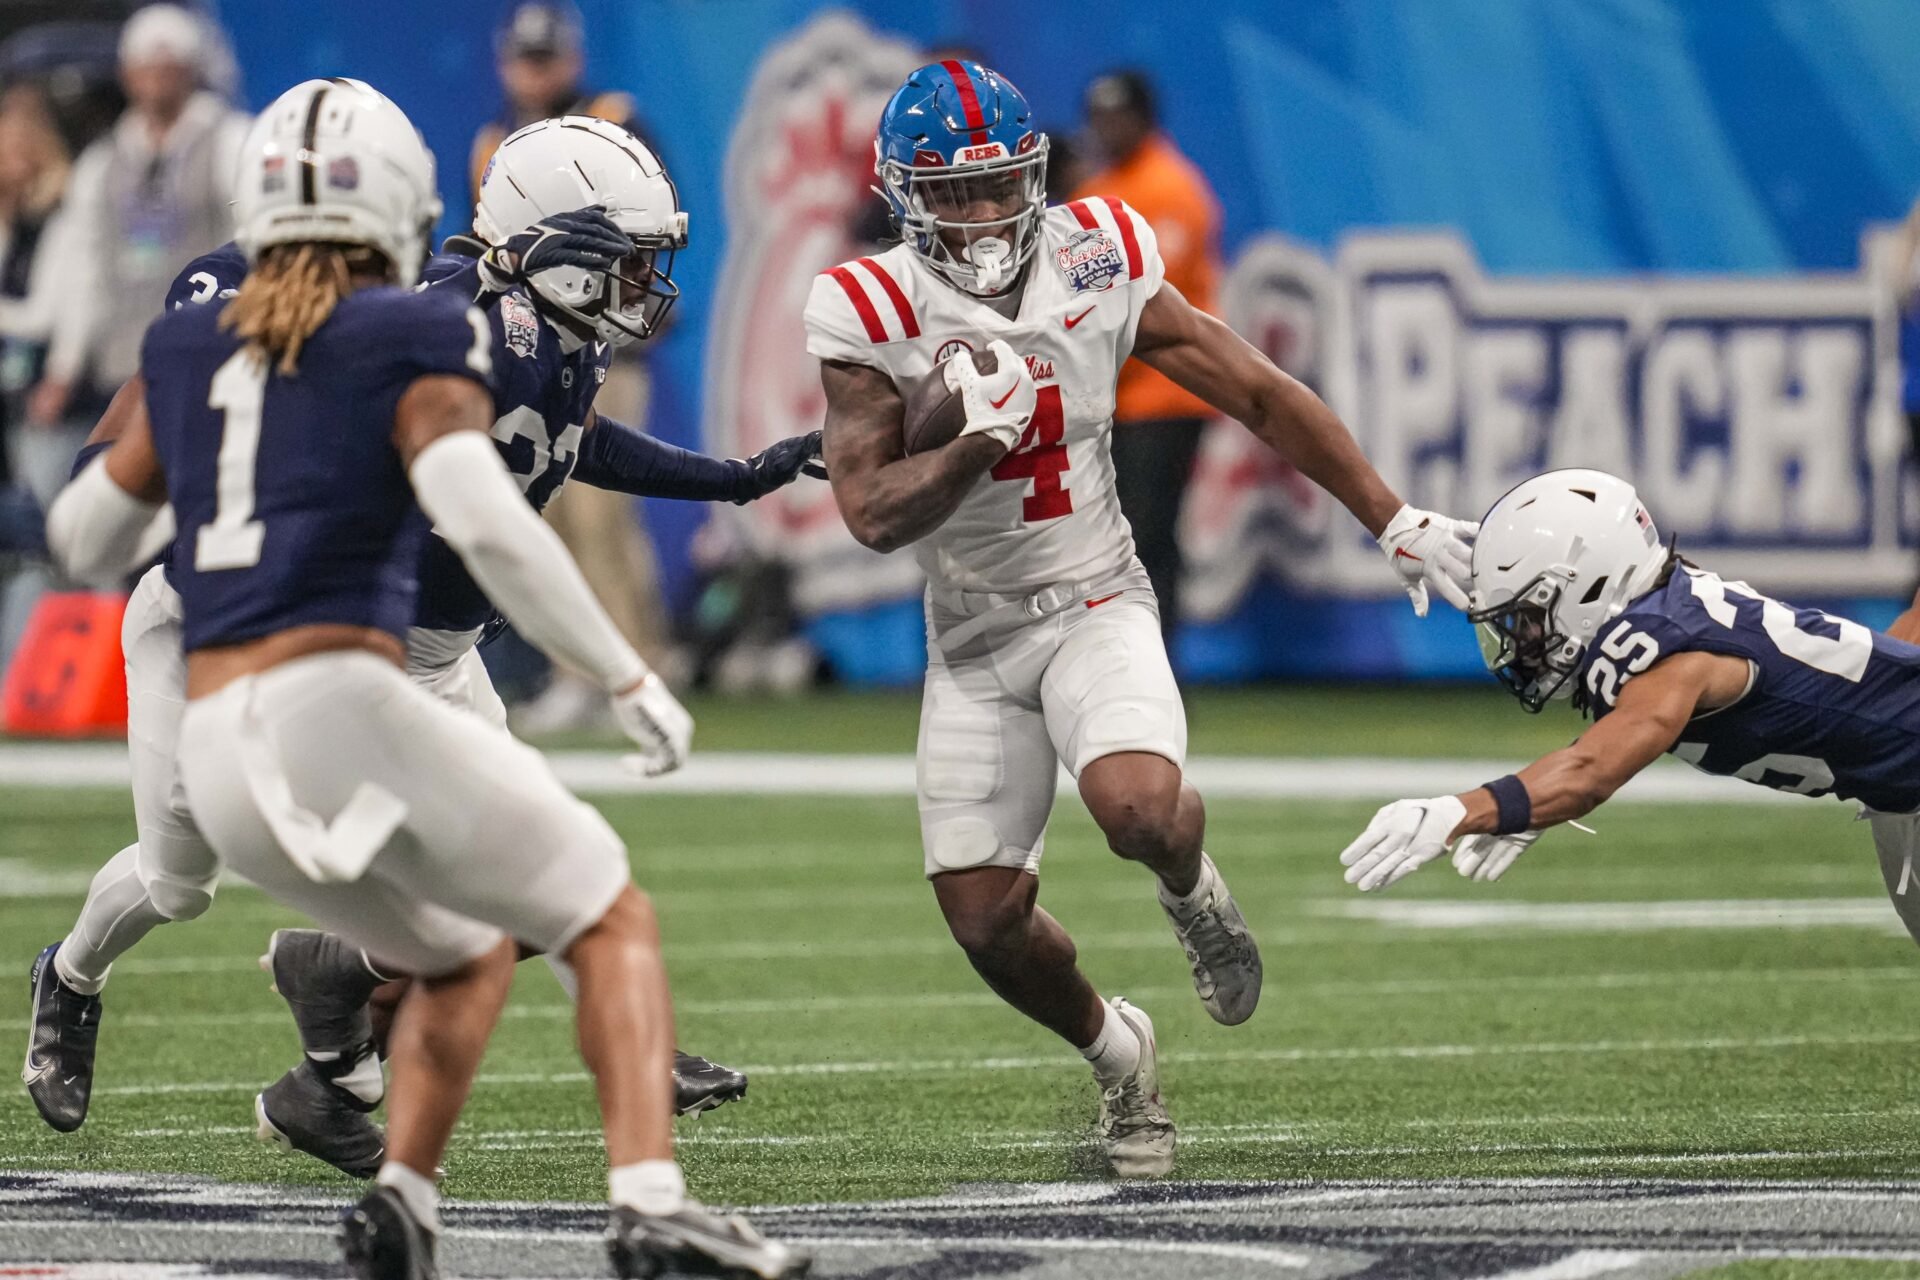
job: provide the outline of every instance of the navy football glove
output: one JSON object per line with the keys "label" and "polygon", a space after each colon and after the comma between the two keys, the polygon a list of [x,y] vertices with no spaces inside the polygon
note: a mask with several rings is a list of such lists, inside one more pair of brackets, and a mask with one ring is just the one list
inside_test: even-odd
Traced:
{"label": "navy football glove", "polygon": [[569,267],[592,271],[608,271],[634,250],[632,238],[618,227],[600,207],[590,207],[549,216],[491,248],[482,259],[482,265],[495,279],[519,283],[544,270]]}
{"label": "navy football glove", "polygon": [[738,505],[744,505],[779,489],[792,482],[802,473],[818,478],[827,478],[822,459],[822,432],[817,430],[805,435],[785,439],[743,461],[745,469],[737,495],[731,500]]}

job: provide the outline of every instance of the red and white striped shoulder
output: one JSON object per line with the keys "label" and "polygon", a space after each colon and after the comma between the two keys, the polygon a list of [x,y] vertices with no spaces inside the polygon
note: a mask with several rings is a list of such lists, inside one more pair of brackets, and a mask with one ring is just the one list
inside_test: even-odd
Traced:
{"label": "red and white striped shoulder", "polygon": [[900,263],[887,263],[888,254],[859,258],[827,269],[814,279],[805,312],[809,351],[821,359],[843,359],[873,347],[920,337],[921,320],[905,286]]}
{"label": "red and white striped shoulder", "polygon": [[1048,223],[1056,239],[1064,240],[1081,231],[1104,232],[1115,240],[1126,265],[1126,283],[1147,281],[1149,294],[1157,289],[1164,275],[1155,234],[1146,219],[1124,201],[1113,197],[1090,196],[1067,202],[1048,211]]}

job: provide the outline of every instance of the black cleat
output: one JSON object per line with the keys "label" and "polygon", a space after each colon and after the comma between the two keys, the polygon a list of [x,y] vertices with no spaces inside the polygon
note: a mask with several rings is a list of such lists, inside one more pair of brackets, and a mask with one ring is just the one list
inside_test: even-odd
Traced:
{"label": "black cleat", "polygon": [[435,1235],[414,1219],[401,1199],[390,1187],[375,1186],[344,1216],[338,1236],[349,1271],[360,1280],[438,1280],[439,1274],[435,1260]]}
{"label": "black cleat", "polygon": [[304,1060],[261,1093],[255,1099],[256,1135],[263,1141],[315,1157],[353,1177],[365,1179],[376,1175],[384,1156],[384,1134],[367,1116],[367,1109],[353,1095],[324,1079],[312,1061]]}
{"label": "black cleat", "polygon": [[367,1003],[378,980],[368,969],[360,951],[334,935],[317,930],[288,928],[275,931],[259,964],[272,978],[272,989],[288,1003],[305,1049],[309,1053],[338,1053],[351,1060],[374,1039]]}
{"label": "black cleat", "polygon": [[102,1003],[98,996],[77,993],[60,980],[54,964],[58,943],[46,947],[37,957],[30,974],[31,1019],[29,1045],[21,1077],[43,1120],[59,1132],[78,1130],[87,1116]]}
{"label": "black cleat", "polygon": [[702,1276],[733,1280],[788,1280],[808,1274],[812,1258],[787,1246],[763,1239],[741,1216],[722,1217],[689,1199],[676,1214],[646,1215],[627,1207],[615,1207],[607,1231],[607,1247],[615,1272],[624,1280],[649,1280],[663,1276]]}
{"label": "black cleat", "polygon": [[744,1073],[715,1063],[707,1059],[676,1050],[674,1067],[675,1109],[677,1115],[698,1115],[726,1104],[744,1099],[748,1086],[748,1078]]}

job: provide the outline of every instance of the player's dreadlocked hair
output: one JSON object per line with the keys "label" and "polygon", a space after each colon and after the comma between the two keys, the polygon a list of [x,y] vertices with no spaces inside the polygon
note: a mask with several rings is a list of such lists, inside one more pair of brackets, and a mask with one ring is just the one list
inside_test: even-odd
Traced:
{"label": "player's dreadlocked hair", "polygon": [[362,246],[314,242],[301,242],[272,246],[262,252],[219,319],[220,327],[235,333],[268,358],[276,360],[281,374],[294,375],[302,345],[324,324],[342,298],[352,292],[352,278],[359,274],[389,275],[388,260],[376,250]]}

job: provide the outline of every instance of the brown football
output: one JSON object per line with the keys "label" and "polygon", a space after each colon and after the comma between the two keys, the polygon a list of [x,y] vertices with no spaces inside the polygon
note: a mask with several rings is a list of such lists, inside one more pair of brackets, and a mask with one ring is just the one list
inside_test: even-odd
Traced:
{"label": "brown football", "polygon": [[[944,360],[922,379],[904,391],[903,441],[906,454],[912,455],[940,448],[957,438],[967,423],[963,396],[945,385]],[[971,353],[977,370],[983,374],[993,374],[997,369],[997,357],[990,349]]]}

